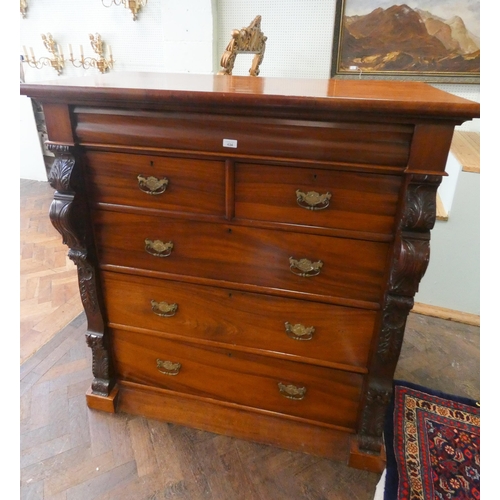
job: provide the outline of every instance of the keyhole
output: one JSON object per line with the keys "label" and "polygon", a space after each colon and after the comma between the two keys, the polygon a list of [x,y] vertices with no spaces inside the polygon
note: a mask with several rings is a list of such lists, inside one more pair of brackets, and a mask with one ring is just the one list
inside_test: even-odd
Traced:
{"label": "keyhole", "polygon": [[227,231],[228,233],[232,233],[232,229],[230,227]]}
{"label": "keyhole", "polygon": [[150,166],[153,167],[154,165],[154,161],[151,160],[150,162]]}

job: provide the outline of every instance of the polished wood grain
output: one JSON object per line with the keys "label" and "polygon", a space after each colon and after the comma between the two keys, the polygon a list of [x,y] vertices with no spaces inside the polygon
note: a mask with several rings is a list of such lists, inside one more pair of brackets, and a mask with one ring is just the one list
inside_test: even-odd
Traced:
{"label": "polished wood grain", "polygon": [[[89,406],[115,412],[115,406],[157,418],[173,418],[177,421],[250,439],[266,412],[273,412],[264,433],[267,437],[272,426],[279,428],[272,443],[294,449],[314,450],[316,446],[290,434],[290,420],[305,421],[308,427],[343,426],[353,433],[354,444],[332,435],[322,450],[338,445],[340,455],[354,454],[350,463],[381,470],[383,421],[404,336],[406,320],[430,256],[430,233],[435,221],[436,191],[443,175],[454,127],[479,115],[479,105],[419,83],[315,80],[252,79],[189,75],[154,75],[132,73],[22,86],[21,92],[40,100],[50,115],[49,148],[57,156],[49,180],[56,191],[50,219],[63,236],[77,265],[82,299],[89,324],[86,340],[92,351],[92,391],[87,396]],[[307,302],[359,308],[376,314],[366,367],[328,366],[329,359],[289,358],[244,345],[229,346],[209,340],[108,321],[102,271],[178,283]],[[91,198],[99,185],[87,182],[86,155],[89,151],[106,152],[109,163],[121,158],[111,177],[128,168],[126,154],[193,160],[182,174],[192,194],[200,193],[201,212],[190,212],[184,204],[168,206],[168,212],[150,202],[141,207],[122,193],[110,203]],[[265,220],[266,207],[245,207],[240,218],[238,205],[246,181],[251,197],[265,184],[277,184],[289,169],[306,177],[317,170],[348,173],[340,184],[360,187],[357,205],[344,205],[345,217],[337,224],[327,216],[315,225],[299,218],[286,219],[280,207]],[[275,405],[266,382],[284,372],[281,389],[301,398],[304,390],[296,376],[310,383],[315,398],[309,412],[287,412]],[[207,176],[198,180],[209,161],[225,165],[207,191],[216,197],[217,213],[212,212],[210,197],[203,194]],[[160,373],[150,366],[158,350],[162,353],[161,369],[167,373],[187,365],[187,376]],[[257,169],[253,179],[239,177],[242,164]],[[94,162],[94,172],[106,171],[106,160]],[[360,175],[371,175],[373,182],[363,186]],[[214,376],[215,386],[202,377],[204,371]],[[356,215],[358,210],[372,219],[368,224]],[[212,409],[192,420],[189,413],[203,412],[205,407]],[[235,397],[235,385],[241,385],[246,391]],[[277,205],[288,203],[279,191]],[[110,177],[104,184],[121,183]]]}
{"label": "polished wood grain", "polygon": [[[102,276],[108,321],[115,327],[153,330],[171,338],[187,337],[193,341],[208,342],[241,350],[249,349],[253,352],[262,352],[286,359],[297,359],[311,363],[363,372],[367,363],[369,347],[375,321],[375,311],[352,308],[245,292],[235,289],[225,289],[147,278],[119,273],[103,272]],[[294,340],[287,335],[285,326],[287,322],[293,325],[298,324],[315,328],[310,340]],[[171,317],[160,317],[152,311],[151,300],[178,304],[177,312]]]}
{"label": "polished wood grain", "polygon": [[[285,158],[358,163],[362,164],[404,167],[407,161],[412,131],[412,127],[378,124],[331,122],[306,122],[302,120],[269,119],[257,117],[240,118],[226,115],[190,113],[169,113],[138,111],[128,112],[121,110],[75,108],[75,133],[80,143],[91,146],[112,144],[116,146],[126,146],[132,144],[136,147],[186,151],[200,151],[219,154],[230,152],[238,156],[245,156],[257,154],[261,157],[276,158]],[[236,147],[224,147],[224,138],[237,142]],[[364,144],[363,148],[357,147],[361,140]],[[315,138],[312,145],[310,140],[312,134]]]}
{"label": "polished wood grain", "polygon": [[[114,154],[92,151],[87,151],[85,156],[86,162],[86,177],[90,202],[140,207],[145,207],[158,210],[198,214],[225,215],[225,163],[220,161],[206,161],[149,155]],[[146,177],[153,176],[157,179],[169,181],[163,193],[150,195],[139,188],[138,175]]]}
{"label": "polished wood grain", "polygon": [[[111,337],[113,342],[115,367],[120,380],[128,381],[191,395],[208,401],[217,400],[223,404],[234,403],[242,409],[249,406],[259,412],[267,410],[312,421],[322,422],[354,430],[362,383],[361,375],[342,371],[290,362],[224,348],[197,345],[184,341],[171,341],[156,335],[111,329]],[[302,401],[291,400],[279,393],[279,383],[286,385],[291,384],[300,388],[305,387],[307,391]],[[157,359],[181,364],[177,375],[165,375],[157,367]],[[161,418],[162,410],[157,408],[157,418]]]}
{"label": "polished wood grain", "polygon": [[[392,234],[402,176],[395,176],[354,173],[347,171],[316,168],[305,169],[254,164],[237,162],[236,168],[235,219],[261,220],[300,225],[327,227],[357,231]],[[327,207],[320,210],[311,210],[298,205],[296,190],[307,194],[312,191],[323,195],[327,193],[331,195]]]}
{"label": "polished wood grain", "polygon": [[[138,216],[106,210],[93,211],[93,221],[99,258],[101,266],[115,266],[153,271],[170,275],[187,276],[240,283],[248,283],[261,287],[267,287],[325,296],[335,296],[360,301],[377,302],[381,294],[389,245],[383,243],[316,236],[304,237],[299,233],[259,229],[223,224],[211,224],[193,221],[169,220],[159,217]],[[297,259],[305,258],[313,262],[321,261],[324,265],[316,277],[304,277],[295,275],[290,269],[290,257]],[[163,258],[156,257],[145,251],[145,239],[171,241],[174,246],[170,256]]]}
{"label": "polished wood grain", "polygon": [[[21,94],[44,100],[66,102],[88,106],[104,104],[108,107],[130,108],[175,109],[186,111],[201,110],[220,111],[222,105],[239,116],[245,116],[255,110],[254,106],[258,101],[261,115],[300,116],[307,118],[314,116],[331,117],[333,111],[345,118],[359,119],[353,112],[370,114],[381,122],[391,121],[395,118],[417,119],[434,118],[447,119],[456,124],[479,116],[479,104],[453,95],[420,82],[381,81],[318,79],[253,78],[222,75],[166,74],[142,72],[122,72],[37,83],[21,84]],[[63,140],[54,136],[50,140]]]}
{"label": "polished wood grain", "polygon": [[[84,340],[86,329],[85,317],[81,315],[59,331],[26,362],[21,365],[20,406],[20,443],[15,445],[20,458],[18,477],[12,479],[12,496],[21,499],[53,500],[63,498],[105,500],[171,499],[180,500],[305,500],[373,500],[380,474],[347,467],[347,454],[341,454],[349,435],[340,432],[334,442],[326,440],[326,430],[294,422],[284,433],[270,415],[266,424],[258,428],[243,425],[241,412],[230,414],[236,426],[245,427],[249,438],[245,440],[121,412],[112,414],[88,409],[84,394],[91,382],[91,354]],[[480,394],[480,333],[478,327],[410,313],[396,378],[453,394],[479,399]],[[269,439],[284,442],[292,436],[302,435],[303,441],[321,449],[329,448],[335,460],[304,453],[297,444],[295,452],[251,441],[257,431]],[[174,409],[177,405],[158,399],[150,400],[150,394],[135,394],[128,407],[153,410],[159,405]],[[204,419],[207,426],[214,411],[210,405],[194,408],[189,401],[182,401],[193,419]],[[216,419],[222,433],[225,414]]]}

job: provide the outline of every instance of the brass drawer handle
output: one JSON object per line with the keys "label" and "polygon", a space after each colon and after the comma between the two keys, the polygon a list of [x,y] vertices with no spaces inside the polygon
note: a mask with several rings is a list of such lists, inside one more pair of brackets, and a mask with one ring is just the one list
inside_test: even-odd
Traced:
{"label": "brass drawer handle", "polygon": [[320,194],[314,191],[312,191],[305,193],[297,189],[296,192],[297,202],[299,206],[305,209],[312,210],[321,210],[326,209],[329,205],[331,197],[332,196],[330,192],[324,194]]}
{"label": "brass drawer handle", "polygon": [[166,242],[162,242],[161,240],[157,240],[145,239],[145,250],[150,254],[156,257],[169,257],[174,246],[172,241]]}
{"label": "brass drawer handle", "polygon": [[292,257],[289,258],[290,268],[291,272],[299,276],[306,277],[310,277],[319,275],[323,265],[322,261],[313,262],[305,258],[298,260]]}
{"label": "brass drawer handle", "polygon": [[151,300],[151,304],[152,310],[156,315],[163,317],[171,317],[175,315],[178,309],[178,305],[176,303],[170,304],[166,302],[158,302],[154,300]]}
{"label": "brass drawer handle", "polygon": [[315,329],[313,326],[309,327],[305,327],[305,326],[301,324],[297,324],[293,325],[288,322],[285,322],[285,329],[286,333],[291,339],[295,340],[304,341],[308,341],[312,340]]}
{"label": "brass drawer handle", "polygon": [[157,364],[157,368],[162,374],[172,376],[178,375],[178,372],[179,374],[181,368],[181,364],[177,362],[174,362],[166,360],[156,359]]}
{"label": "brass drawer handle", "polygon": [[306,393],[306,387],[298,387],[291,384],[286,385],[280,382],[278,384],[279,391],[281,395],[289,399],[296,400],[304,400]]}
{"label": "brass drawer handle", "polygon": [[169,181],[165,178],[159,179],[153,176],[137,175],[138,185],[141,190],[146,193],[152,195],[158,195],[163,193],[166,189]]}

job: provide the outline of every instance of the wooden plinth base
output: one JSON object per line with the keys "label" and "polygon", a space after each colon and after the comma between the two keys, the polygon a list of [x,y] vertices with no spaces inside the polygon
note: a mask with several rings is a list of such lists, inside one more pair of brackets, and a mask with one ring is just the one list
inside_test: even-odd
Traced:
{"label": "wooden plinth base", "polygon": [[108,397],[94,395],[89,388],[86,396],[88,408],[113,413],[118,411],[181,425],[279,447],[293,451],[306,453],[346,463],[351,467],[372,472],[381,473],[385,467],[385,449],[380,456],[363,453],[359,449],[355,435],[335,429],[322,427],[305,422],[285,419],[281,416],[265,412],[252,411],[231,405],[218,404],[213,401],[168,391],[151,388],[134,383],[122,382],[114,388]]}
{"label": "wooden plinth base", "polygon": [[385,448],[383,445],[380,455],[369,454],[360,450],[357,439],[354,435],[351,439],[350,448],[350,452],[348,464],[349,466],[354,468],[378,473],[382,473],[386,466],[386,459]]}
{"label": "wooden plinth base", "polygon": [[115,386],[111,392],[109,396],[102,396],[93,394],[91,389],[87,390],[86,396],[87,406],[92,409],[103,411],[111,413],[115,413],[116,411],[117,404],[118,386]]}

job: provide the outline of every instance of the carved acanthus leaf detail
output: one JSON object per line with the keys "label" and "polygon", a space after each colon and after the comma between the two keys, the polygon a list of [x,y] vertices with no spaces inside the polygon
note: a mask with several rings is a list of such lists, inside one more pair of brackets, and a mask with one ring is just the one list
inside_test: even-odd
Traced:
{"label": "carved acanthus leaf detail", "polygon": [[441,176],[413,176],[408,186],[405,207],[402,220],[402,226],[403,230],[429,231],[434,227],[436,216],[436,192],[441,180]]}
{"label": "carved acanthus leaf detail", "polygon": [[402,345],[407,318],[409,313],[413,306],[413,298],[409,297],[401,297],[389,295],[386,300],[385,306],[383,312],[381,332],[378,345],[377,353],[383,362],[396,362],[399,356],[400,350]]}
{"label": "carved acanthus leaf detail", "polygon": [[70,182],[71,176],[75,163],[75,159],[71,153],[69,147],[65,146],[58,149],[53,146],[50,149],[55,152],[56,157],[48,176],[49,184],[57,191],[63,193],[71,191]]}
{"label": "carved acanthus leaf detail", "polygon": [[69,249],[68,256],[77,266],[81,299],[87,313],[95,313],[98,308],[98,303],[96,287],[94,276],[94,271],[92,265],[87,260],[87,252],[83,250]]}
{"label": "carved acanthus leaf detail", "polygon": [[110,368],[108,351],[105,346],[103,334],[92,332],[88,332],[86,335],[87,344],[92,350],[92,371],[95,378],[92,384],[92,389],[93,393],[105,396],[109,395],[110,387]]}
{"label": "carved acanthus leaf detail", "polygon": [[259,67],[263,60],[267,37],[261,32],[261,17],[259,14],[248,27],[237,30],[233,30],[231,35],[232,37],[221,58],[221,65],[223,69],[217,74],[222,75],[231,75],[237,54],[244,53],[256,54],[253,59],[252,65],[249,71],[250,76],[258,76],[260,71]]}

